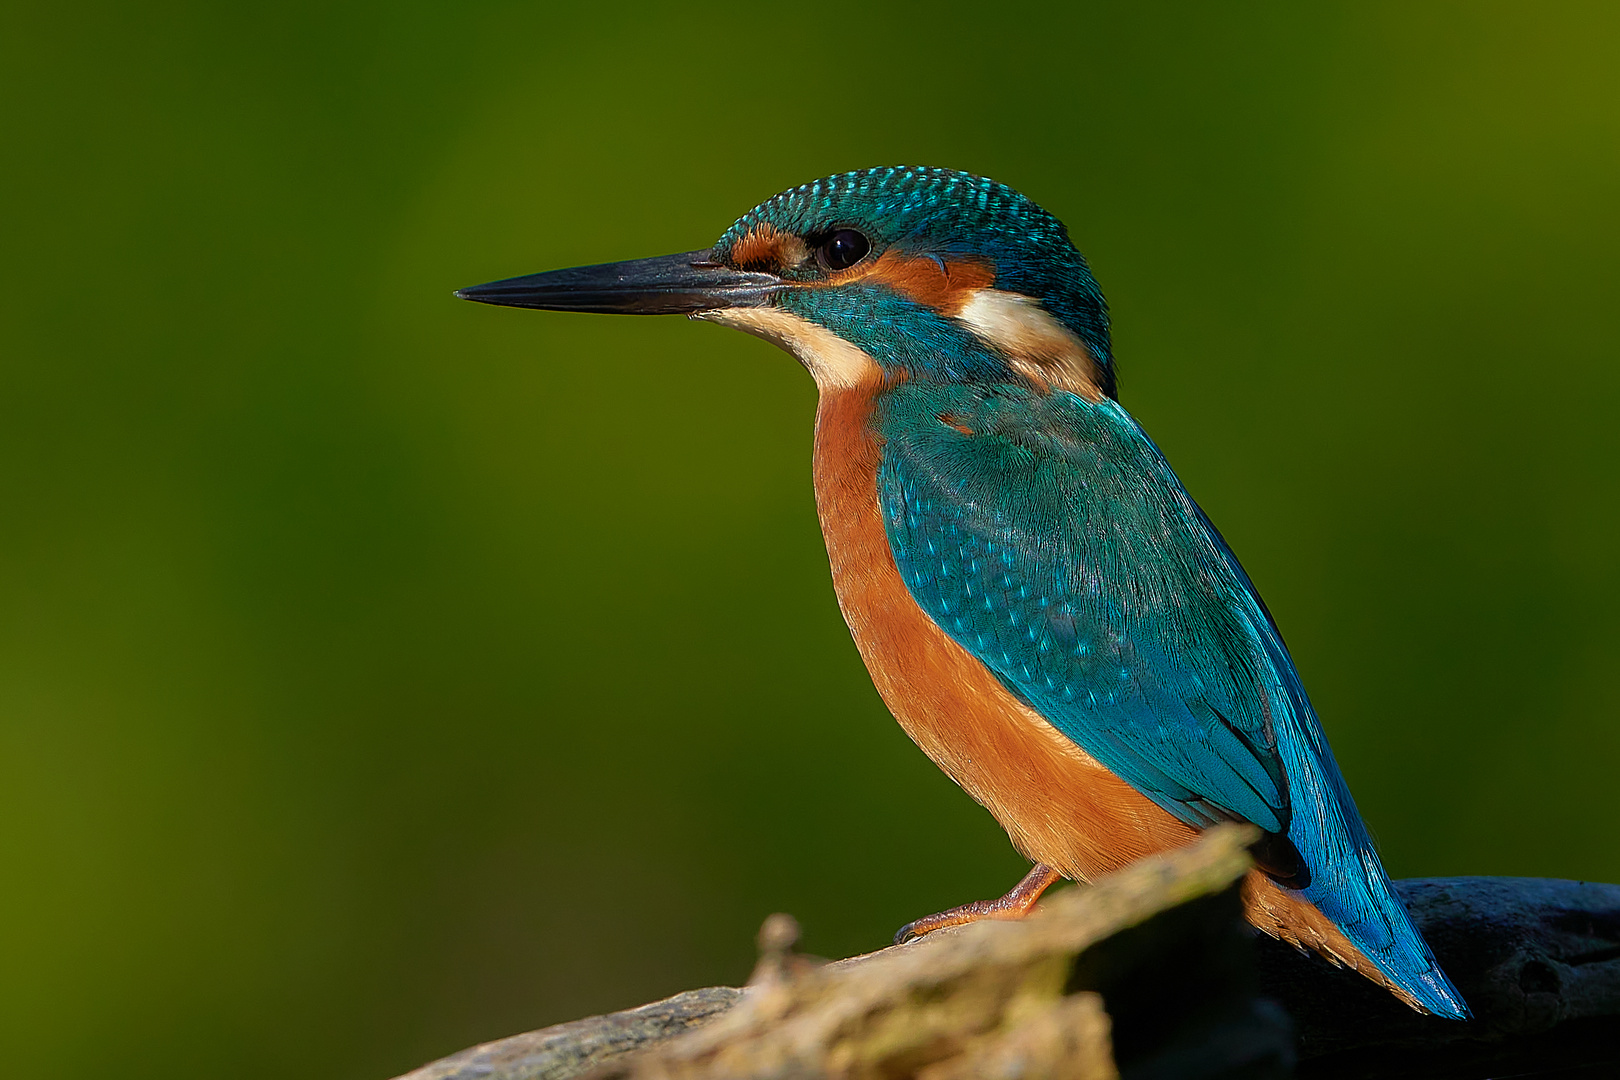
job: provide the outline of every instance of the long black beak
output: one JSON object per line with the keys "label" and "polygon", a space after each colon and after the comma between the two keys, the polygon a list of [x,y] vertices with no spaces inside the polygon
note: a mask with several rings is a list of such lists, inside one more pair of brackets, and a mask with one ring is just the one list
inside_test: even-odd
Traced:
{"label": "long black beak", "polygon": [[576,312],[643,314],[683,314],[733,307],[762,305],[786,283],[773,274],[735,270],[711,260],[711,250],[702,251],[551,271],[502,280],[459,290],[456,297],[488,304]]}

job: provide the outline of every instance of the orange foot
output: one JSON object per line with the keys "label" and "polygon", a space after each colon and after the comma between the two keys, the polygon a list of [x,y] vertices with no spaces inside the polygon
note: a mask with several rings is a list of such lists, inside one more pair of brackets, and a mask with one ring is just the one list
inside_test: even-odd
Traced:
{"label": "orange foot", "polygon": [[1039,862],[1013,889],[999,899],[987,901],[976,901],[916,920],[903,926],[895,935],[894,944],[901,945],[937,930],[985,919],[1015,920],[1027,915],[1044,891],[1063,877],[1059,872]]}

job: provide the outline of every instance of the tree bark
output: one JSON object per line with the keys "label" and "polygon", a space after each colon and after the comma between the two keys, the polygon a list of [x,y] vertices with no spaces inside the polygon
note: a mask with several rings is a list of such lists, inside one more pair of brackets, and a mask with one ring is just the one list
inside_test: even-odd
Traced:
{"label": "tree bark", "polygon": [[1466,1024],[1419,1015],[1360,977],[1249,931],[1242,921],[1237,887],[1248,867],[1249,828],[1222,827],[1192,847],[1144,861],[1091,886],[1057,893],[1022,922],[985,922],[936,933],[920,942],[825,965],[792,954],[792,920],[774,915],[761,932],[762,959],[747,987],[698,989],[637,1009],[568,1023],[471,1048],[411,1072],[398,1080],[516,1080],[843,1077],[855,1078],[1062,1077],[1470,1077],[1540,1075],[1604,1063],[1620,1072],[1620,886],[1544,879],[1482,878],[1424,879],[1396,883],[1426,938],[1476,1014]]}

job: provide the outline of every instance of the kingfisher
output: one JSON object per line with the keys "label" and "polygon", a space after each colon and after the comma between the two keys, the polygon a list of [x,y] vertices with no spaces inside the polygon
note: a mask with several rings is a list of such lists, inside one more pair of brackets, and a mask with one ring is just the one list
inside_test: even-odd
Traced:
{"label": "kingfisher", "polygon": [[784,348],[808,370],[818,389],[813,451],[815,499],[839,606],[883,701],[917,745],[1000,823],[1034,868],[1003,898],[966,904],[907,924],[897,942],[981,918],[1020,918],[1058,880],[1090,881],[1153,853],[1181,847],[1218,822],[1250,822],[1261,831],[1243,893],[1245,916],[1259,930],[1363,974],[1418,1011],[1461,1020],[1471,1015],[1394,892],[1275,622],[1237,558],[1140,425],[1119,403],[1107,302],[1063,223],[1013,188],[975,174],[930,167],[887,167],[837,174],[782,192],[746,212],[707,250],[531,274],[459,290],[457,297],[488,304],[571,312],[677,314],[742,330]]}

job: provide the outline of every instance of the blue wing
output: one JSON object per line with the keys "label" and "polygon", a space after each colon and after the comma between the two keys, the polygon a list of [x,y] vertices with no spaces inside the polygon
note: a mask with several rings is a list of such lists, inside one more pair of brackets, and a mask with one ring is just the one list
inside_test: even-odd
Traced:
{"label": "blue wing", "polygon": [[908,586],[924,610],[1034,708],[1094,757],[1179,818],[1199,827],[1235,817],[1273,832],[1287,832],[1291,806],[1273,718],[1289,705],[1290,664],[1279,672],[1262,639],[1270,624],[1221,544],[1151,443],[1117,405],[1009,389],[992,396],[970,387],[912,385],[888,396],[880,422],[885,444],[879,491],[892,550]]}
{"label": "blue wing", "polygon": [[1224,819],[1244,819],[1291,840],[1310,875],[1305,894],[1370,957],[1445,1015],[1463,1008],[1391,890],[1281,639],[1251,583],[1220,536],[1181,485],[1156,447],[1118,404],[1011,386],[940,385],[918,380],[883,395],[876,420],[884,446],[878,481],[885,528],[898,569],[919,606],[1018,696],[1092,756],[1175,816],[1200,828]]}

